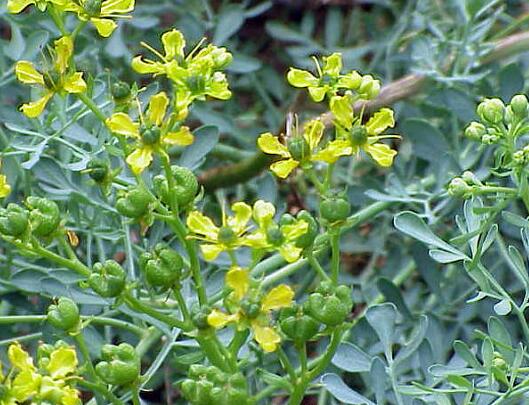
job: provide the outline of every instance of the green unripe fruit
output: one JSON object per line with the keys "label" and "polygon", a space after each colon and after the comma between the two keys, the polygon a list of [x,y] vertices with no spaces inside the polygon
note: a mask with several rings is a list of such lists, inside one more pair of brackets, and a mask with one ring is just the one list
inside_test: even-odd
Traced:
{"label": "green unripe fruit", "polygon": [[307,341],[314,337],[319,332],[319,323],[314,319],[304,313],[302,307],[290,307],[282,310],[280,314],[280,325],[282,332],[296,343],[299,344]]}
{"label": "green unripe fruit", "polygon": [[199,186],[197,178],[192,171],[184,167],[176,166],[172,166],[171,170],[175,184],[173,189],[169,190],[168,182],[165,176],[161,175],[155,176],[153,180],[153,184],[155,192],[165,204],[170,204],[171,194],[175,198],[179,208],[182,209],[188,207],[194,200],[197,194]]}
{"label": "green unripe fruit", "polygon": [[100,183],[106,180],[110,172],[110,168],[108,162],[104,160],[95,158],[88,162],[87,166],[86,171],[89,175],[95,182]]}
{"label": "green unripe fruit", "polygon": [[501,100],[497,98],[491,99],[486,99],[478,105],[477,112],[481,119],[491,124],[497,124],[503,121],[505,110],[505,105]]}
{"label": "green unripe fruit", "polygon": [[19,237],[26,231],[29,225],[29,215],[28,211],[18,205],[10,203],[5,209],[0,209],[0,233],[9,236]]}
{"label": "green unripe fruit", "polygon": [[352,310],[353,305],[350,288],[344,285],[334,287],[329,283],[324,282],[315,292],[310,295],[305,305],[305,311],[314,319],[328,326],[337,326],[344,322]]}
{"label": "green unripe fruit", "polygon": [[268,242],[274,246],[279,246],[284,242],[285,238],[281,230],[277,225],[273,224],[268,228],[266,233],[267,239]]}
{"label": "green unripe fruit", "polygon": [[197,329],[202,330],[211,328],[208,322],[208,317],[211,311],[211,308],[207,306],[203,306],[201,307],[196,307],[192,309],[192,320],[193,324]]}
{"label": "green unripe fruit", "polygon": [[123,101],[128,98],[131,94],[131,90],[129,84],[125,82],[121,81],[112,84],[111,91],[112,96],[115,100],[119,102]]}
{"label": "green unripe fruit", "polygon": [[140,218],[148,213],[150,204],[153,200],[148,191],[141,187],[129,188],[129,191],[123,196],[118,199],[116,203],[116,208],[119,213],[130,218]]}
{"label": "green unripe fruit", "polygon": [[167,247],[162,244],[156,246],[154,254],[148,253],[144,253],[140,258],[140,266],[145,275],[146,280],[148,284],[155,288],[161,288],[165,290],[174,287],[180,279],[183,266],[183,260],[180,254],[174,250]]}
{"label": "green unripe fruit", "polygon": [[102,361],[96,365],[95,370],[99,377],[108,384],[121,386],[125,386],[131,384],[138,379],[141,371],[140,363],[140,359],[135,350],[130,344],[122,343],[118,346],[112,345],[104,345],[101,350],[101,357]]}
{"label": "green unripe fruit", "polygon": [[294,160],[300,161],[306,158],[310,155],[310,148],[308,143],[303,136],[295,136],[288,139],[287,142],[287,147],[291,155]]}
{"label": "green unripe fruit", "polygon": [[28,197],[26,201],[26,205],[30,210],[29,218],[31,225],[32,232],[35,236],[42,237],[48,236],[58,229],[60,222],[60,210],[56,203],[48,199],[37,197]]}
{"label": "green unripe fruit", "polygon": [[56,328],[69,332],[73,332],[78,329],[80,321],[80,313],[77,304],[72,300],[66,297],[60,297],[56,304],[53,304],[48,307],[47,316],[47,321]]}
{"label": "green unripe fruit", "polygon": [[142,140],[145,145],[153,145],[159,142],[161,136],[161,132],[159,128],[155,126],[151,126],[153,127],[146,128],[142,128],[140,132],[141,132],[141,134]]}
{"label": "green unripe fruit", "polygon": [[88,280],[88,283],[92,290],[102,297],[109,298],[117,297],[124,290],[126,283],[126,273],[120,264],[113,260],[108,260],[103,263],[96,263],[93,267],[93,271]]}
{"label": "green unripe fruit", "polygon": [[465,130],[465,136],[470,139],[476,141],[481,141],[482,137],[486,134],[486,128],[483,124],[474,121],[469,124]]}
{"label": "green unripe fruit", "polygon": [[237,237],[236,233],[229,227],[227,226],[223,226],[219,229],[218,236],[218,241],[226,245],[230,245],[232,243],[236,241]]}
{"label": "green unripe fruit", "polygon": [[320,212],[322,217],[329,222],[332,223],[340,221],[344,221],[349,216],[351,211],[351,207],[347,199],[337,196],[333,196],[324,200],[320,204]]}
{"label": "green unripe fruit", "polygon": [[529,102],[526,96],[524,95],[518,94],[520,95],[516,95],[511,99],[510,106],[513,112],[517,117],[522,118],[526,118],[528,114],[528,108]]}
{"label": "green unripe fruit", "polygon": [[241,307],[243,311],[247,318],[251,319],[255,319],[259,315],[261,311],[261,307],[259,303],[247,299],[243,299],[241,302]]}
{"label": "green unripe fruit", "polygon": [[368,134],[367,130],[365,126],[354,126],[351,130],[350,135],[350,139],[353,146],[359,146],[363,145],[367,142],[368,138]]}

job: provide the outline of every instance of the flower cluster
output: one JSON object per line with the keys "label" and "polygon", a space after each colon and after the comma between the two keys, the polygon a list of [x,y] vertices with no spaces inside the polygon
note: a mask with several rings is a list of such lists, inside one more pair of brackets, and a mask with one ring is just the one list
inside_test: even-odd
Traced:
{"label": "flower cluster", "polygon": [[79,391],[73,387],[72,379],[76,376],[78,362],[75,349],[59,341],[53,346],[43,343],[39,348],[37,366],[26,351],[17,343],[12,344],[8,350],[8,357],[12,367],[6,375],[2,372],[2,368],[0,365],[0,405],[13,405],[27,403],[51,403],[61,405],[77,405],[82,403],[79,397]]}
{"label": "flower cluster", "polygon": [[49,5],[60,12],[70,12],[75,13],[81,22],[91,22],[101,36],[105,37],[109,37],[117,27],[116,22],[112,19],[117,18],[123,18],[134,10],[135,0],[8,0],[8,12],[16,14],[21,12],[30,5],[36,5],[41,11],[45,11]]}
{"label": "flower cluster", "polygon": [[70,62],[73,52],[73,43],[70,37],[65,36],[54,42],[53,61],[50,66],[45,67],[42,71],[37,70],[31,62],[27,61],[18,61],[15,67],[15,72],[18,80],[25,84],[40,86],[43,95],[38,100],[22,105],[21,110],[27,117],[34,118],[40,115],[54,94],[62,94],[66,93],[75,94],[81,93],[86,91],[86,84],[83,78],[82,72],[76,72],[71,70]]}
{"label": "flower cluster", "polygon": [[[189,214],[187,220],[187,225],[192,237],[203,242],[200,246],[205,259],[209,261],[215,260],[220,253],[226,251],[232,256],[236,249],[246,246],[257,252],[278,251],[286,261],[291,262],[296,261],[302,253],[302,248],[296,246],[297,240],[309,230],[309,223],[303,219],[297,219],[288,223],[277,223],[274,219],[276,211],[274,205],[259,199],[252,207],[243,202],[234,203],[230,208],[234,215],[230,216],[223,213],[222,223],[219,227],[208,217],[198,211],[194,211]],[[249,225],[253,217],[254,226]]]}
{"label": "flower cluster", "polygon": [[395,135],[382,135],[385,130],[394,126],[393,110],[384,108],[377,112],[363,125],[362,114],[356,115],[353,106],[357,100],[368,100],[377,96],[381,85],[370,76],[361,76],[355,71],[341,75],[342,64],[341,55],[336,53],[324,59],[324,66],[323,70],[318,67],[319,78],[314,77],[310,72],[292,68],[287,75],[289,82],[296,87],[307,87],[313,100],[320,101],[327,97],[334,120],[335,137],[324,141],[325,126],[320,119],[309,121],[300,131],[297,124],[288,126],[286,140],[268,133],[261,134],[257,142],[263,153],[279,156],[270,168],[278,177],[285,178],[297,167],[310,170],[315,162],[324,162],[331,165],[343,156],[357,155],[361,150],[368,154],[382,167],[390,167],[397,152],[380,140],[399,137]]}
{"label": "flower cluster", "polygon": [[254,338],[264,351],[271,352],[276,350],[281,340],[280,336],[271,324],[270,316],[272,311],[291,306],[294,298],[294,291],[288,286],[284,284],[278,286],[263,294],[257,285],[251,280],[248,270],[238,267],[232,267],[226,274],[225,284],[233,291],[224,301],[227,312],[215,309],[210,313],[207,319],[209,324],[215,328],[222,328],[231,323],[236,324],[238,330],[252,329]]}

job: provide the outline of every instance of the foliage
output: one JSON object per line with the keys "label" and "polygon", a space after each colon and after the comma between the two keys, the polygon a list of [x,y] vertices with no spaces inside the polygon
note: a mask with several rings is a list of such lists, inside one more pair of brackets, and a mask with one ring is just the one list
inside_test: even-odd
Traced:
{"label": "foliage", "polygon": [[0,248],[0,345],[6,348],[0,357],[0,404],[31,403],[270,403],[273,398],[294,405],[311,396],[320,403],[376,404],[518,404],[527,401],[529,327],[526,320],[529,292],[527,258],[529,254],[527,178],[529,114],[525,89],[528,10],[523,2],[490,0],[329,2],[168,0],[159,2],[46,0],[9,0],[0,5],[2,36],[0,48],[0,158]]}

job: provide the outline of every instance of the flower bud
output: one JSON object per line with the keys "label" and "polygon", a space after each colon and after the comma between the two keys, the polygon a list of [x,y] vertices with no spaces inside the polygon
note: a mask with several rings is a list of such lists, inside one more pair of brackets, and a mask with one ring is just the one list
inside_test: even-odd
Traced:
{"label": "flower bud", "polygon": [[457,177],[452,180],[448,186],[448,195],[459,198],[469,198],[472,194],[473,188],[466,183],[462,178]]}
{"label": "flower bud", "polygon": [[114,100],[119,103],[124,101],[130,97],[131,93],[131,89],[128,83],[127,83],[123,81],[119,81],[114,83],[113,82],[111,89],[111,93]]}
{"label": "flower bud", "polygon": [[78,330],[80,321],[80,317],[79,310],[76,303],[68,297],[60,297],[56,304],[53,304],[48,307],[47,316],[47,321],[53,326],[66,332],[74,332]]}
{"label": "flower bud", "polygon": [[465,132],[465,136],[470,139],[476,141],[481,141],[482,137],[482,136],[486,134],[486,127],[481,123],[475,121],[473,122],[472,122],[466,127]]}
{"label": "flower bud", "polygon": [[357,91],[361,95],[367,99],[373,99],[377,97],[380,91],[380,81],[376,80],[370,75],[366,75],[362,77],[360,85]]}
{"label": "flower bud", "polygon": [[89,161],[86,168],[85,172],[97,183],[101,183],[108,179],[110,172],[110,167],[108,161],[102,160],[103,159],[94,158]]}
{"label": "flower bud", "polygon": [[510,106],[513,112],[518,118],[522,119],[527,117],[528,113],[528,107],[529,103],[527,98],[525,95],[519,94],[520,95],[516,95],[511,99]]}
{"label": "flower bud", "polygon": [[500,99],[496,98],[486,99],[478,105],[477,112],[481,119],[491,124],[498,124],[503,120],[505,111],[505,105]]}
{"label": "flower bud", "polygon": [[313,245],[314,241],[318,234],[319,230],[319,226],[317,222],[314,218],[308,211],[302,210],[297,215],[297,220],[302,220],[308,223],[308,228],[306,233],[297,238],[296,243],[296,247],[301,248],[306,248]]}

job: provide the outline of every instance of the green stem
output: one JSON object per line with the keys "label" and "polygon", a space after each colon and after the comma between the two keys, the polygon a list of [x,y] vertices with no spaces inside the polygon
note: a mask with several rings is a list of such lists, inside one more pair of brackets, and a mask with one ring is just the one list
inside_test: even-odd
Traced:
{"label": "green stem", "polygon": [[75,381],[78,385],[86,388],[93,392],[97,392],[101,394],[107,398],[112,404],[117,405],[124,405],[124,403],[120,400],[111,392],[102,385],[93,383],[83,379],[75,379]]}
{"label": "green stem", "polygon": [[76,95],[94,114],[105,126],[106,117],[107,118],[100,108],[84,93],[80,93]]}
{"label": "green stem", "polygon": [[280,362],[282,366],[289,376],[292,386],[295,386],[297,383],[297,378],[295,370],[287,356],[282,347],[278,347],[277,354],[279,358]]}
{"label": "green stem", "polygon": [[329,282],[330,278],[322,267],[318,260],[314,255],[312,248],[307,251],[307,252],[306,256],[309,263],[313,269],[317,272],[321,279],[322,279]]}
{"label": "green stem", "polygon": [[[97,375],[90,356],[89,351],[84,338],[81,330],[73,337],[83,357],[84,362],[87,368],[87,371],[90,378],[95,384],[100,385],[99,383],[100,381]],[[99,403],[102,401],[96,395],[96,402]]]}
{"label": "green stem", "polygon": [[132,392],[132,399],[133,405],[140,405],[141,403],[139,393],[139,387],[137,384],[133,387]]}
{"label": "green stem", "polygon": [[331,279],[334,285],[337,285],[339,276],[340,268],[340,233],[335,230],[330,230],[329,233],[330,233],[331,257]]}

